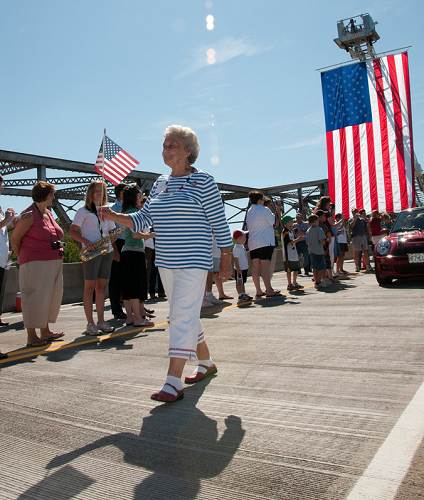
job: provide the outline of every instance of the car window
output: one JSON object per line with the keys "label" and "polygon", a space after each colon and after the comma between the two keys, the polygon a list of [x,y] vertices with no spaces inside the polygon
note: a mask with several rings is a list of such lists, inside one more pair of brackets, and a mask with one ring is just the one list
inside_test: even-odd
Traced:
{"label": "car window", "polygon": [[415,210],[411,211],[401,212],[398,216],[394,224],[391,232],[396,232],[418,230],[424,230],[424,210]]}

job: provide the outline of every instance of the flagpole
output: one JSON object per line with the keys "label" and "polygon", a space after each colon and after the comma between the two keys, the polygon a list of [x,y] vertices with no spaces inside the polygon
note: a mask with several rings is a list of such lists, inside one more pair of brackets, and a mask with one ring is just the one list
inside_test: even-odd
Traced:
{"label": "flagpole", "polygon": [[105,164],[104,160],[105,154],[105,144],[106,132],[106,128],[104,128],[104,132],[102,146],[103,150],[102,167],[102,176],[104,179],[104,168]]}
{"label": "flagpole", "polygon": [[[106,189],[105,187],[105,180],[106,180],[104,176],[105,158],[105,148],[106,132],[106,128],[104,128],[103,143],[103,147],[102,168],[103,187],[103,194],[105,195],[106,199],[106,205],[107,203],[107,187]],[[105,188],[106,190],[106,192],[105,193]]]}
{"label": "flagpole", "polygon": [[315,69],[315,71],[322,72],[325,70],[348,65],[352,63],[357,63],[370,61],[385,55],[386,54],[390,54],[395,55],[400,52],[413,47],[414,46],[411,45],[399,48],[386,51],[375,54],[375,57],[371,58],[366,58],[365,61],[357,60],[353,60],[353,59],[327,66]]}

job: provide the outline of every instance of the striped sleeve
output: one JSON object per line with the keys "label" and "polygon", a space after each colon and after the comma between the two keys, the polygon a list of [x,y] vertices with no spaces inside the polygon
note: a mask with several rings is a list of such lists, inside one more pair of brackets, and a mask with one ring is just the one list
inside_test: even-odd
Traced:
{"label": "striped sleeve", "polygon": [[224,207],[219,190],[212,176],[206,175],[203,185],[202,196],[202,205],[205,211],[208,220],[211,226],[219,248],[232,247],[232,240],[230,230],[226,219]]}
{"label": "striped sleeve", "polygon": [[149,228],[153,225],[152,220],[150,214],[149,207],[151,199],[156,196],[156,192],[157,180],[153,185],[149,195],[141,210],[129,215],[133,222],[134,228],[134,232],[139,232]]}

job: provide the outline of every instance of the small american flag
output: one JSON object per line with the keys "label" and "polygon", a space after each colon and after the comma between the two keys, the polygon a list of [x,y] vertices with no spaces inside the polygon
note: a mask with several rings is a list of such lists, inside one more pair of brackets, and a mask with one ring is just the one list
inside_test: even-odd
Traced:
{"label": "small american flag", "polygon": [[353,206],[368,212],[375,209],[382,211],[395,212],[415,205],[414,172],[414,157],[412,137],[412,124],[408,61],[407,52],[399,54],[391,55],[330,70],[322,74],[322,83],[325,115],[328,164],[329,194],[335,202],[337,212],[342,212],[348,217]]}
{"label": "small american flag", "polygon": [[120,183],[140,162],[134,158],[127,152],[111,140],[108,136],[104,135],[104,136],[97,158],[94,170],[107,180],[116,185]]}

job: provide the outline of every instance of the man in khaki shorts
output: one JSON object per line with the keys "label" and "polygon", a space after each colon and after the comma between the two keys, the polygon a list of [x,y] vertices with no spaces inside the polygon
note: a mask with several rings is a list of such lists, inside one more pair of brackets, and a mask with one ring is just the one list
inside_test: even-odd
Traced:
{"label": "man in khaki shorts", "polygon": [[365,258],[366,267],[367,271],[372,271],[369,260],[368,237],[369,233],[368,222],[365,216],[360,215],[357,209],[353,209],[352,212],[351,228],[352,242],[356,271],[359,272],[361,268],[361,259],[363,254]]}

